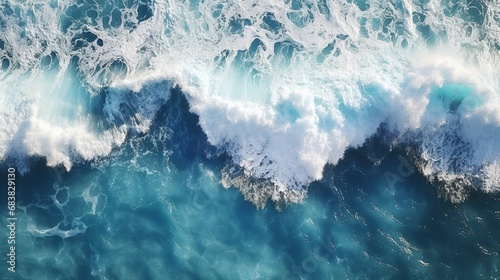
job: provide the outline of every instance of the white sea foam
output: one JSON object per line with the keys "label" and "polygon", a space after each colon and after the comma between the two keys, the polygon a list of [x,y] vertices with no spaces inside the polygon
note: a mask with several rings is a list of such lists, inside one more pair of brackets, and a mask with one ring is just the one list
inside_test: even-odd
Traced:
{"label": "white sea foam", "polygon": [[[237,181],[230,173],[227,181],[239,186],[249,199],[259,204],[268,199],[287,202],[298,201],[305,195],[303,187],[314,180],[320,179],[325,163],[337,163],[348,147],[359,147],[385,121],[393,131],[419,148],[422,172],[430,178],[451,186],[460,181],[488,191],[497,191],[500,131],[499,70],[500,6],[496,3],[482,3],[479,8],[455,0],[450,8],[439,2],[397,1],[367,1],[369,7],[343,1],[191,1],[187,3],[172,1],[150,4],[151,14],[140,20],[137,4],[121,9],[121,22],[104,14],[105,6],[87,4],[76,6],[63,0],[53,5],[26,1],[22,4],[3,3],[0,19],[4,30],[0,37],[5,44],[0,55],[10,66],[0,72],[1,112],[0,158],[13,158],[19,163],[33,155],[46,157],[49,165],[64,164],[68,169],[75,160],[104,156],[123,142],[128,131],[146,132],[156,112],[168,97],[170,81],[181,87],[210,142],[230,155],[234,164],[246,174]],[[94,128],[96,114],[87,108],[89,100],[94,100],[100,93],[105,95],[100,117],[105,125],[100,129]],[[52,68],[46,64],[56,56],[58,63]],[[18,16],[8,12],[7,6],[17,11]]]}

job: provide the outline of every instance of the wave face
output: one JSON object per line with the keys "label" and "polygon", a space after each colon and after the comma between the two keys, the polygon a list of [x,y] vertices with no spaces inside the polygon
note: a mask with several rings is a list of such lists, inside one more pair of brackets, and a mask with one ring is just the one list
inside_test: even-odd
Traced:
{"label": "wave face", "polygon": [[21,171],[28,173],[32,157],[44,157],[49,166],[63,165],[68,171],[76,163],[92,161],[109,155],[113,148],[122,145],[129,134],[147,133],[156,114],[169,98],[172,87],[179,86],[186,95],[191,111],[199,116],[199,123],[211,144],[231,158],[222,175],[225,185],[239,187],[247,199],[262,207],[269,198],[278,203],[299,202],[305,197],[308,183],[321,179],[325,163],[336,164],[347,149],[361,146],[383,123],[394,136],[393,144],[411,148],[421,171],[428,179],[442,186],[443,194],[453,201],[462,201],[470,188],[491,192],[499,191],[500,157],[500,69],[500,5],[495,1],[289,1],[164,1],[117,1],[48,1],[44,4],[37,1],[5,1],[0,4],[0,92],[0,159],[16,164]]}

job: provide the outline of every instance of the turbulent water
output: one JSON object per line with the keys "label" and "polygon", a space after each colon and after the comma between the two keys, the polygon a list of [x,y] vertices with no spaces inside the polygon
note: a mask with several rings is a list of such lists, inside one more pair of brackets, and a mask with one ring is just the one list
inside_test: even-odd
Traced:
{"label": "turbulent water", "polygon": [[500,177],[500,48],[500,2],[496,0],[423,0],[377,1],[373,0],[195,1],[99,1],[4,1],[0,1],[0,154],[2,178],[7,178],[7,167],[17,168],[18,271],[5,279],[273,279],[435,278],[500,278],[498,233]]}

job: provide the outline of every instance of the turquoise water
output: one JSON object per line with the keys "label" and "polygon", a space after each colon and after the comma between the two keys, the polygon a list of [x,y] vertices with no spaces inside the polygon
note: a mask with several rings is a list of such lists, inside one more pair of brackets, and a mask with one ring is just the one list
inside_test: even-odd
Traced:
{"label": "turquoise water", "polygon": [[[0,178],[2,206],[7,199],[8,177],[16,169],[16,257],[15,272],[10,271],[8,238],[14,233],[4,226],[0,241],[1,279],[492,279],[499,279],[500,144],[500,5],[494,1],[378,1],[362,0],[316,1],[235,1],[123,1],[4,1],[0,1]],[[9,208],[1,206],[0,217],[8,225]]]}

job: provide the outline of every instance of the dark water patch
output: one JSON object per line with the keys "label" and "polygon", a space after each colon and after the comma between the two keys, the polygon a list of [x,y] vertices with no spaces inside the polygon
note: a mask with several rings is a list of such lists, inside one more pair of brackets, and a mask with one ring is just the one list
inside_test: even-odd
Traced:
{"label": "dark water patch", "polygon": [[367,24],[368,20],[364,17],[360,17],[358,20],[360,27],[360,33],[363,37],[368,38],[369,36],[369,31],[367,27]]}
{"label": "dark water patch", "polygon": [[[82,26],[89,25],[96,27],[101,27],[105,29],[118,28],[122,26],[132,29],[138,24],[149,19],[153,16],[153,10],[154,6],[152,0],[142,1],[138,3],[127,1],[119,1],[106,2],[100,1],[89,3],[84,3],[72,5],[66,9],[61,17],[61,30],[66,33],[70,28],[77,30]],[[125,7],[132,10],[135,10],[135,18],[130,18],[129,14],[123,14]]]}
{"label": "dark water patch", "polygon": [[252,21],[249,19],[237,17],[234,17],[230,19],[229,24],[229,31],[233,34],[243,34],[244,29],[246,26],[250,26],[252,25]]}
{"label": "dark water patch", "polygon": [[189,112],[189,105],[184,95],[177,87],[171,90],[171,95],[165,106],[159,112],[153,129],[161,129],[167,125],[174,133],[167,138],[163,144],[165,147],[175,147],[175,151],[170,158],[171,162],[180,168],[200,157],[206,154],[213,154],[216,149],[209,144],[207,138],[199,125],[199,116]]}
{"label": "dark water patch", "polygon": [[99,12],[93,9],[90,9],[86,11],[86,14],[87,18],[91,19],[92,20],[96,20],[98,18],[99,14]]}
{"label": "dark water patch", "polygon": [[111,19],[111,14],[113,10],[113,7],[111,6],[105,6],[102,11],[101,14],[102,21],[102,25],[104,29],[109,29],[111,28],[111,24],[110,24],[112,17]]}
{"label": "dark water patch", "polygon": [[431,46],[434,45],[437,40],[436,35],[429,25],[425,24],[420,25],[419,23],[416,28],[417,30],[425,40],[427,44],[427,45]]}
{"label": "dark water patch", "polygon": [[102,89],[90,98],[88,105],[89,116],[92,130],[101,133],[110,128],[110,124],[106,121],[106,117],[103,113],[106,102],[106,97],[108,89],[107,87],[103,87]]}
{"label": "dark water patch", "polygon": [[120,10],[115,8],[115,9],[112,10],[111,15],[111,20],[110,25],[115,28],[117,28],[121,26],[122,24],[122,15],[120,11]]}
{"label": "dark water patch", "polygon": [[[180,168],[188,164],[200,157],[206,154],[211,155],[215,153],[215,148],[209,145],[206,136],[199,125],[199,121],[198,116],[189,112],[189,106],[185,97],[178,88],[171,89],[164,87],[165,92],[170,90],[170,99],[157,102],[165,102],[156,114],[153,120],[152,125],[147,135],[143,135],[140,139],[144,142],[145,147],[153,147],[158,155],[162,155],[168,150],[170,154],[169,159],[170,163]],[[119,114],[111,116],[109,115],[101,115],[103,129],[108,129],[119,126],[124,123],[128,123],[133,118],[141,103],[141,99],[147,98],[148,92],[142,92],[137,93],[129,92],[116,92],[112,89],[104,90],[99,95],[95,97],[93,105],[95,112],[101,112],[106,104],[110,104],[119,101]],[[117,94],[126,96],[125,99],[117,97]],[[149,86],[161,85],[165,82],[160,82]],[[133,134],[128,137],[134,137]]]}
{"label": "dark water patch", "polygon": [[83,32],[77,34],[73,37],[71,41],[72,49],[74,50],[78,50],[85,47],[89,46],[89,44],[93,42],[97,39],[97,35],[91,32],[87,31],[83,31]]}
{"label": "dark water patch", "polygon": [[362,11],[366,11],[370,8],[370,4],[369,1],[365,0],[355,0],[353,1],[356,6]]}
{"label": "dark water patch", "polygon": [[266,48],[266,47],[263,41],[258,38],[257,38],[253,40],[247,52],[244,52],[245,55],[248,55],[252,57],[255,56],[255,55],[259,49],[263,49],[265,52]]}
{"label": "dark water patch", "polygon": [[389,33],[389,29],[391,25],[392,21],[393,23],[393,18],[385,18],[383,22],[382,28],[382,32],[385,33]]}
{"label": "dark water patch", "polygon": [[41,62],[40,62],[42,66],[42,68],[49,68],[52,63],[52,57],[49,55],[47,55],[43,57]]}
{"label": "dark water patch", "polygon": [[409,45],[407,40],[405,39],[404,38],[401,42],[401,47],[404,49],[406,49],[408,46]]}
{"label": "dark water patch", "polygon": [[344,41],[350,36],[346,34],[337,34],[336,37],[337,38]]}
{"label": "dark water patch", "polygon": [[291,0],[291,9],[294,10],[299,10],[303,8],[303,2],[300,0]]}
{"label": "dark water patch", "polygon": [[7,15],[11,15],[16,13],[16,12],[13,8],[10,3],[6,2],[2,2],[1,4],[0,2],[0,12],[1,10],[3,14]]}
{"label": "dark water patch", "polygon": [[213,18],[217,18],[221,17],[222,13],[222,11],[223,5],[219,3],[219,4],[216,5],[214,10],[212,14],[212,16]]}
{"label": "dark water patch", "polygon": [[1,68],[0,68],[3,72],[4,71],[8,70],[11,64],[9,59],[7,58],[3,58],[1,61]]}
{"label": "dark water patch", "polygon": [[487,11],[487,5],[481,0],[467,0],[467,5],[466,12],[469,20],[481,26],[484,22]]}
{"label": "dark water patch", "polygon": [[316,60],[319,63],[323,63],[326,57],[330,55],[333,50],[334,50],[336,41],[334,40],[333,42],[329,44],[317,55]]}
{"label": "dark water patch", "polygon": [[81,8],[77,5],[71,5],[65,10],[64,14],[70,18],[75,19],[79,19],[82,17],[82,13]]}
{"label": "dark water patch", "polygon": [[275,34],[279,34],[283,32],[284,31],[284,27],[283,23],[279,22],[276,18],[273,13],[265,13],[262,18],[263,24],[262,22],[261,27],[274,33]]}
{"label": "dark water patch", "polygon": [[73,23],[70,17],[66,16],[63,13],[60,18],[60,28],[63,33],[67,33],[69,29]]}
{"label": "dark water patch", "polygon": [[98,40],[97,38],[96,44],[101,47],[105,44],[104,43],[103,40],[99,38]]}
{"label": "dark water patch", "polygon": [[140,23],[149,19],[153,16],[153,7],[152,9],[153,4],[152,1],[148,0],[139,4],[137,8],[137,19],[139,23]]}

